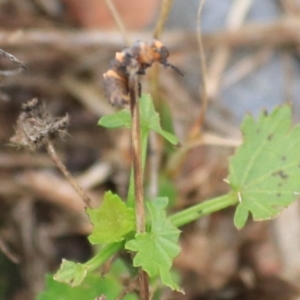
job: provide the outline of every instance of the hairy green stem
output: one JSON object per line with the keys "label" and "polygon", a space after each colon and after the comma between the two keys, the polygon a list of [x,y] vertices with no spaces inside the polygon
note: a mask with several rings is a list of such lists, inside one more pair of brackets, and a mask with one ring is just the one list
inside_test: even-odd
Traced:
{"label": "hairy green stem", "polygon": [[176,213],[168,218],[172,221],[171,222],[177,227],[180,227],[198,219],[199,218],[205,215],[208,215],[233,205],[237,205],[238,201],[232,194],[227,194],[222,196],[203,202]]}
{"label": "hairy green stem", "polygon": [[89,271],[93,271],[97,269],[103,264],[110,258],[120,250],[124,248],[124,242],[119,242],[117,243],[109,244],[104,246],[95,256],[84,264],[86,266],[89,268]]}

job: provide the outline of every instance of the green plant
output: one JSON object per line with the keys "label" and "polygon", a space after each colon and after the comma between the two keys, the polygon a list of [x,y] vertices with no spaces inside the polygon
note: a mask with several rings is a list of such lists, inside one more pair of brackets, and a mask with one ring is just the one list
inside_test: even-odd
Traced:
{"label": "green plant", "polygon": [[[130,251],[135,254],[133,261],[133,266],[142,268],[152,280],[159,280],[165,285],[174,290],[181,291],[179,286],[170,274],[173,259],[179,254],[180,249],[177,243],[180,233],[178,228],[199,218],[230,206],[236,205],[234,220],[236,227],[240,229],[244,226],[250,212],[255,220],[267,220],[276,217],[282,209],[292,203],[299,197],[300,183],[298,179],[300,175],[300,125],[291,129],[291,106],[285,105],[275,109],[271,114],[261,113],[257,121],[247,115],[242,125],[244,141],[230,161],[230,172],[228,178],[228,182],[231,189],[228,194],[201,203],[168,216],[166,209],[169,200],[163,195],[155,199],[146,200],[147,214],[145,232],[137,233],[134,201],[134,181],[132,176],[127,201],[123,201],[119,196],[109,191],[105,194],[101,207],[86,210],[95,228],[89,237],[91,244],[102,245],[98,253],[90,260],[83,264],[63,261],[60,270],[53,276],[57,281],[67,283],[74,287],[84,287],[85,280],[106,261],[120,250]],[[143,95],[140,101],[140,118],[141,140],[142,166],[145,166],[147,142],[150,131],[155,131],[175,146],[178,142],[176,137],[160,128],[159,115],[155,112],[152,100],[149,95]],[[130,111],[124,109],[112,115],[101,117],[99,125],[112,129],[122,127],[130,128],[132,123]],[[48,295],[55,286],[50,282],[47,291],[40,295],[39,300],[50,299]],[[106,279],[98,277],[98,283],[101,287],[101,282]],[[115,299],[107,293],[107,299]]]}

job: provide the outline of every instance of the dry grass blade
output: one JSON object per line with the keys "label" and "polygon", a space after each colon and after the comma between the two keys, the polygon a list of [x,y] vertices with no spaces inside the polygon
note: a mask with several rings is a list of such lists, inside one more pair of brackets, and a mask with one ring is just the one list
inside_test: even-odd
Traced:
{"label": "dry grass blade", "polygon": [[188,139],[193,139],[198,136],[199,136],[204,120],[208,104],[207,83],[207,73],[205,56],[202,38],[201,37],[201,14],[205,1],[206,0],[201,0],[199,4],[199,6],[197,16],[197,36],[199,51],[200,66],[201,70],[202,78],[202,82],[201,97],[202,105],[199,116],[193,125],[189,133],[189,135]]}
{"label": "dry grass blade", "polygon": [[13,253],[12,252],[2,240],[0,237],[0,249],[12,262],[16,264],[20,263],[20,258]]}
{"label": "dry grass blade", "polygon": [[48,140],[46,147],[49,154],[53,161],[66,178],[80,197],[83,200],[87,207],[91,208],[92,206],[92,202],[91,200],[84,192],[79,186],[77,182],[71,175],[59,158],[50,140]]}
{"label": "dry grass blade", "polygon": [[124,23],[114,4],[111,0],[105,0],[106,4],[110,11],[114,19],[126,42],[127,46],[130,46],[131,44],[128,32],[127,31]]}
{"label": "dry grass blade", "polygon": [[[134,65],[132,72],[129,73],[130,108],[132,117],[131,136],[133,163],[134,182],[135,202],[136,217],[137,227],[137,232],[141,233],[145,232],[145,217],[144,196],[143,181],[142,158],[140,125],[139,108],[139,87],[137,71]],[[141,300],[149,300],[149,286],[148,275],[141,268],[139,271],[140,293]]]}
{"label": "dry grass blade", "polygon": [[[203,43],[206,49],[213,49],[221,47],[228,47],[232,48],[252,46],[277,47],[298,45],[300,41],[300,36],[299,32],[300,22],[299,18],[292,16],[288,16],[272,22],[262,23],[247,24],[240,28],[221,30],[215,33],[207,34],[203,35]],[[19,47],[24,46],[28,47],[51,45],[51,47],[60,49],[61,48],[72,52],[91,47],[121,48],[124,44],[124,40],[119,31],[107,32],[100,30],[79,30],[73,31],[50,29],[52,30],[38,29],[32,30],[23,30],[16,38],[12,39],[7,37],[12,36],[16,33],[12,31],[0,31],[0,41],[1,45]],[[168,47],[170,51],[175,49],[183,51],[187,51],[193,49],[197,49],[197,42],[194,34],[173,32],[166,32],[164,42]],[[149,37],[149,33],[142,33],[132,32],[132,36],[133,40],[145,40]]]}
{"label": "dry grass blade", "polygon": [[20,66],[19,67],[17,70],[10,70],[0,71],[0,75],[5,76],[13,76],[21,72],[27,68],[25,64],[18,59],[13,55],[1,49],[0,50],[0,55],[6,58],[7,58],[14,63]]}
{"label": "dry grass blade", "polygon": [[173,1],[174,0],[163,0],[161,7],[160,15],[156,24],[155,29],[153,35],[154,38],[157,39],[159,38],[161,34],[168,16],[172,7]]}

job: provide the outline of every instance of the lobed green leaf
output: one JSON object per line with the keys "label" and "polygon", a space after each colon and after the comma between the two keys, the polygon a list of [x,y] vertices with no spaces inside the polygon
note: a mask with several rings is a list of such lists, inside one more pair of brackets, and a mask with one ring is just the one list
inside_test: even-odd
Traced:
{"label": "lobed green leaf", "polygon": [[275,217],[286,207],[299,198],[300,190],[300,125],[291,129],[291,106],[285,105],[277,108],[269,115],[262,113],[256,122],[251,116],[247,116],[242,125],[242,129],[244,136],[244,141],[230,161],[230,174],[228,180],[236,198],[239,202],[234,219],[235,225],[239,228],[243,227],[248,217],[249,211],[253,216],[253,220],[267,220]]}
{"label": "lobed green leaf", "polygon": [[[93,300],[100,295],[109,293],[111,296],[111,291],[115,291],[114,292],[113,296],[117,297],[120,290],[117,285],[117,283],[111,280],[107,279],[102,279],[98,276],[94,274],[89,274],[86,278],[81,286],[73,287],[63,283],[58,282],[53,279],[51,275],[47,275],[46,280],[46,290],[41,293],[37,298],[37,300],[67,300],[65,299],[80,300],[84,299],[87,300]],[[114,299],[113,297],[109,299]]]}
{"label": "lobed green leaf", "polygon": [[125,109],[119,111],[114,113],[114,114],[102,116],[98,122],[98,125],[110,129],[114,129],[122,127],[130,128],[131,126],[131,116],[129,111]]}
{"label": "lobed green leaf", "polygon": [[[151,99],[150,95],[143,94],[140,100],[140,118],[142,134],[148,134],[149,131],[152,130],[161,135],[173,145],[177,145],[179,142],[177,137],[161,128],[159,114],[155,110],[152,99]],[[111,115],[107,115],[100,118],[97,124],[106,128],[113,129],[122,127],[131,128],[131,118],[130,111],[126,109],[123,109]]]}
{"label": "lobed green leaf", "polygon": [[149,232],[138,234],[136,234],[135,239],[128,241],[125,245],[126,249],[137,252],[133,262],[135,267],[141,267],[148,273],[150,277],[160,276],[163,283],[174,290],[180,291],[180,289],[176,283],[171,279],[170,270],[173,260],[180,252],[180,248],[177,244],[180,232],[166,217],[165,209],[168,202],[168,198],[158,198],[153,201],[146,203],[150,214],[151,222],[151,228]]}
{"label": "lobed green leaf", "polygon": [[160,119],[159,115],[155,110],[155,108],[153,102],[150,95],[144,94],[143,94],[141,99],[140,100],[141,121],[141,125],[142,131],[147,131],[152,130],[164,137],[165,139],[171,143],[171,144],[176,145],[179,143],[178,138],[172,134],[162,129],[160,123]]}
{"label": "lobed green leaf", "polygon": [[84,264],[78,263],[77,263],[63,259],[59,271],[54,275],[54,279],[60,282],[69,284],[73,287],[78,286],[80,285],[87,275],[88,270],[88,266]]}
{"label": "lobed green leaf", "polygon": [[122,241],[128,233],[135,229],[135,214],[133,208],[128,208],[118,195],[113,194],[110,191],[105,193],[103,201],[100,207],[95,209],[87,208],[87,213],[91,221],[94,226],[92,233],[89,237],[89,241],[93,244],[107,244]]}

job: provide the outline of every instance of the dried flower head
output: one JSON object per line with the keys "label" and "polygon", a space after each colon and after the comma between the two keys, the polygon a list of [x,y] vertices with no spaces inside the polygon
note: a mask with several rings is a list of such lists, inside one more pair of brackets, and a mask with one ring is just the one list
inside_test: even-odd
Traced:
{"label": "dried flower head", "polygon": [[45,106],[39,103],[38,99],[35,98],[22,105],[22,111],[17,121],[17,124],[15,130],[15,134],[10,140],[14,145],[29,148],[32,152],[45,145],[46,145],[49,140],[51,140],[58,135],[61,137],[67,133],[66,129],[69,123],[69,118],[67,114],[63,117],[56,118],[50,115],[46,110]]}

